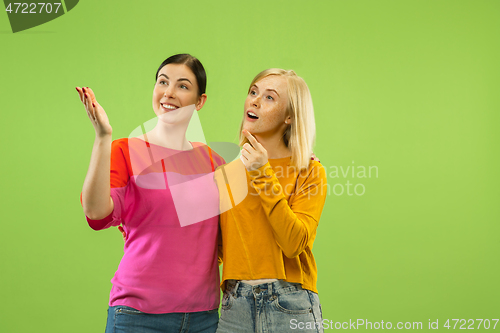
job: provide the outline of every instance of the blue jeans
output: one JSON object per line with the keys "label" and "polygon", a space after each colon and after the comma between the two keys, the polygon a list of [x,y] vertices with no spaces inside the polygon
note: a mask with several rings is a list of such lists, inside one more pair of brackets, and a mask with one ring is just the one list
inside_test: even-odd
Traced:
{"label": "blue jeans", "polygon": [[184,313],[151,314],[142,312],[130,307],[124,306],[114,306],[108,308],[108,313],[106,329],[105,333],[158,333],[162,332],[167,333],[215,333],[218,321],[218,309],[207,311]]}
{"label": "blue jeans", "polygon": [[300,284],[286,282],[281,280],[271,283],[262,284],[254,286],[236,281],[228,280],[226,284],[226,289],[223,295],[221,313],[217,333],[252,333],[303,332],[323,332],[321,307],[316,293],[302,288]]}

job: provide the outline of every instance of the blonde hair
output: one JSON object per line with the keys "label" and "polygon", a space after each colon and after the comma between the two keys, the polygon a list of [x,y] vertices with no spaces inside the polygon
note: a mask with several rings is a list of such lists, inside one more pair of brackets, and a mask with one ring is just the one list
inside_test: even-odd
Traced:
{"label": "blonde hair", "polygon": [[[258,73],[251,83],[248,92],[255,83],[264,78],[271,75],[277,75],[285,77],[287,81],[288,97],[286,115],[291,117],[291,124],[288,126],[283,134],[283,138],[285,145],[291,150],[291,165],[295,167],[300,171],[308,168],[311,157],[315,139],[315,124],[313,104],[309,89],[305,81],[292,70],[286,70],[275,68],[271,68]],[[241,146],[250,141],[241,133],[243,127],[244,117],[240,125],[240,135],[239,140]]]}

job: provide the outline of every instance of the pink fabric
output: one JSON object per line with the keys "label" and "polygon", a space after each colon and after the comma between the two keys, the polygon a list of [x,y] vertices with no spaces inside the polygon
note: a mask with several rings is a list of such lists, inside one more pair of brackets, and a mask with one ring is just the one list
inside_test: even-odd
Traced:
{"label": "pink fabric", "polygon": [[[218,195],[215,183],[208,181],[213,168],[207,146],[194,144],[195,150],[182,152],[152,145],[147,146],[141,139],[120,139],[113,142],[112,150],[111,183],[111,196],[115,205],[114,212],[104,219],[97,221],[87,219],[92,228],[98,230],[122,224],[127,235],[124,248],[124,255],[114,276],[111,281],[113,285],[110,295],[109,306],[123,305],[132,307],[147,313],[189,312],[210,310],[219,307],[219,275],[217,252],[218,215],[214,213],[214,208],[218,203]],[[212,151],[215,167],[224,163],[223,159]],[[187,215],[191,216],[189,222],[181,222],[178,216]],[[174,183],[178,189],[172,198],[170,188]],[[187,195],[188,191],[196,192],[196,197]],[[173,202],[181,199],[183,203],[177,206]],[[189,211],[200,213],[193,216]],[[150,159],[149,165],[144,161]]]}

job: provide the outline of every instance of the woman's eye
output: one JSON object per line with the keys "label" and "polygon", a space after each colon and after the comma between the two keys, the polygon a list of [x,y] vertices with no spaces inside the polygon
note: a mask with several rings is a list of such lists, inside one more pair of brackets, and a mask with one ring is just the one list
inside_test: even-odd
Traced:
{"label": "woman's eye", "polygon": [[256,92],[255,91],[251,91],[250,94],[251,95],[256,95]]}
{"label": "woman's eye", "polygon": [[271,96],[269,94],[266,98],[269,100],[273,100],[275,99]]}
{"label": "woman's eye", "polygon": [[183,89],[187,89],[189,88],[185,85],[184,85],[179,86]]}
{"label": "woman's eye", "polygon": [[163,80],[158,83],[162,85],[164,84],[167,84],[167,82]]}

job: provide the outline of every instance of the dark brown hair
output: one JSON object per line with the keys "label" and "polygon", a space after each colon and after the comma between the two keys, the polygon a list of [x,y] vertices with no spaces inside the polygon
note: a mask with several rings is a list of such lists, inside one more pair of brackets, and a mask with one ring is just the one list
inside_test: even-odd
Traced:
{"label": "dark brown hair", "polygon": [[165,65],[170,64],[183,64],[190,68],[196,78],[198,86],[198,97],[205,93],[207,80],[206,73],[204,68],[200,61],[195,57],[189,54],[177,54],[172,56],[171,56],[162,62],[158,69],[156,74],[155,81],[157,80],[159,72]]}

